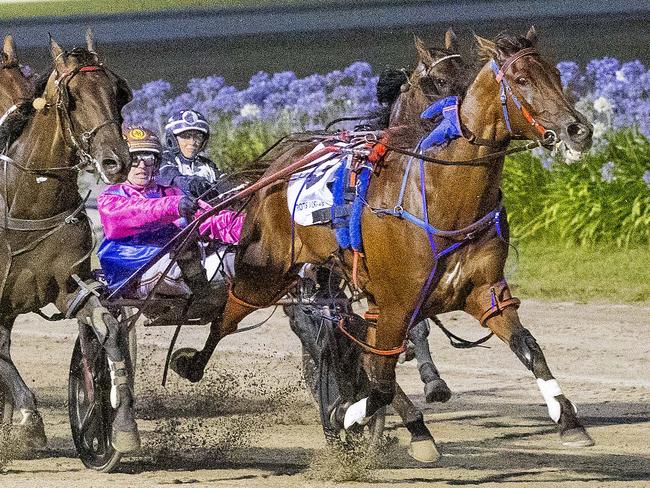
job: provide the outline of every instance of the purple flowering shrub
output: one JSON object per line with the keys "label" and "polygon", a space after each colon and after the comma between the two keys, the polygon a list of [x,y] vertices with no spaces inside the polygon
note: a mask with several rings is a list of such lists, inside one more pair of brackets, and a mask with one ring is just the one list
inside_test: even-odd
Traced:
{"label": "purple flowering shrub", "polygon": [[280,119],[284,121],[290,119],[292,130],[319,129],[333,118],[361,113],[367,113],[376,107],[375,91],[377,79],[368,63],[357,61],[343,70],[329,73],[325,75],[315,74],[300,79],[293,72],[270,73],[260,72],[251,78],[247,87],[241,90],[225,84],[223,78],[214,76],[189,80],[186,92],[171,97],[171,86],[166,81],[160,80],[145,84],[138,90],[134,91],[134,99],[124,110],[125,122],[130,125],[142,125],[159,131],[169,114],[177,110],[190,108],[203,113],[211,124],[220,124],[225,119],[235,127],[254,121],[264,121],[271,124]]}
{"label": "purple flowering shrub", "polygon": [[607,131],[625,128],[636,127],[646,138],[650,138],[650,71],[638,60],[623,63],[613,58],[593,59],[582,71],[575,62],[562,62],[557,65],[563,83],[577,101],[576,107],[586,115],[594,124],[594,134],[597,144]]}

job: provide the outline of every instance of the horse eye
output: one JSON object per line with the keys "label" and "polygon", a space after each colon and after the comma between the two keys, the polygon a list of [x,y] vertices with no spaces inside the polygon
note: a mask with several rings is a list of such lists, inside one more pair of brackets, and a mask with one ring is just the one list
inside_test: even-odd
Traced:
{"label": "horse eye", "polygon": [[524,77],[520,77],[516,79],[516,83],[523,86],[527,84],[527,79]]}
{"label": "horse eye", "polygon": [[442,85],[443,86],[447,84],[447,81],[443,79],[439,78],[436,78],[435,80],[438,85]]}

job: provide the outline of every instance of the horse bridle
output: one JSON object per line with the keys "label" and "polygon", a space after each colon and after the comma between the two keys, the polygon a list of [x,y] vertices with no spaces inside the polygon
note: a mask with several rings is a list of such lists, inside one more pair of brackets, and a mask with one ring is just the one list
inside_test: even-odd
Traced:
{"label": "horse bridle", "polygon": [[[89,153],[93,138],[94,138],[100,129],[114,123],[119,126],[119,121],[116,119],[107,119],[92,129],[85,131],[77,138],[74,131],[74,124],[70,115],[69,107],[71,98],[68,85],[72,79],[79,73],[100,71],[106,74],[110,73],[116,78],[118,76],[100,63],[99,64],[79,66],[71,70],[62,73],[55,81],[55,85],[57,88],[57,97],[56,106],[59,116],[64,123],[64,134],[67,133],[70,146],[76,150],[80,160],[78,164],[68,168],[80,171],[90,166],[94,166],[104,182],[109,183],[110,181],[104,172],[100,162]],[[58,170],[61,168],[51,168],[46,171]]]}
{"label": "horse bridle", "polygon": [[[423,67],[413,72],[419,74],[420,79],[425,78],[432,78],[432,70],[435,66],[444,61],[451,59],[463,57],[460,54],[454,53],[452,54],[445,55],[440,58],[435,60],[431,65],[427,67],[422,62]],[[410,75],[407,75],[406,69],[400,69],[406,77],[406,82],[404,86],[408,87],[401,90],[406,92],[413,84],[410,79]],[[426,97],[436,97],[440,94],[434,94],[425,92],[422,89],[422,94]]]}
{"label": "horse bridle", "polygon": [[505,77],[505,75],[514,62],[523,57],[528,56],[539,55],[538,51],[532,47],[522,49],[508,57],[500,67],[496,60],[492,58],[490,64],[495,76],[495,80],[500,86],[500,93],[499,95],[507,131],[513,136],[507,104],[507,99],[509,95],[515,105],[520,111],[526,120],[540,136],[544,145],[550,145],[555,144],[558,140],[557,134],[552,130],[546,128],[532,116],[530,112],[521,102],[515,94]]}

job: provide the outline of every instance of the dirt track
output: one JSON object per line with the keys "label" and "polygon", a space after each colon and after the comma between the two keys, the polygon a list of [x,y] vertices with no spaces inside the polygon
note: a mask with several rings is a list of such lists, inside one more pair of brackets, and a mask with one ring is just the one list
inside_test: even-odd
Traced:
{"label": "dirt track", "polygon": [[[399,365],[398,378],[407,393],[421,406],[444,458],[435,466],[422,465],[410,459],[404,450],[409,437],[394,415],[388,418],[388,435],[399,440],[371,466],[361,459],[345,464],[325,449],[316,408],[301,382],[299,345],[280,310],[263,328],[225,339],[209,366],[209,374],[197,387],[173,377],[166,388],[159,386],[170,329],[139,329],[138,415],[144,443],[142,454],[124,459],[120,473],[104,475],[85,470],[75,456],[67,420],[66,401],[67,367],[76,330],[74,322],[47,323],[33,315],[21,317],[16,326],[12,351],[17,364],[40,400],[50,447],[31,460],[13,460],[0,477],[1,487],[136,486],[140,487],[179,484],[252,487],[339,486],[343,480],[359,480],[352,486],[411,485],[459,485],[547,487],[568,486],[650,487],[650,307],[560,303],[525,301],[520,310],[522,319],[536,337],[567,396],[575,402],[597,446],[581,450],[563,449],[533,379],[506,346],[492,338],[489,349],[455,351],[436,328],[430,337],[434,359],[455,395],[446,405],[423,404],[422,388],[414,364]],[[463,314],[448,314],[442,318],[455,332],[474,339],[484,332]],[[200,345],[206,331],[200,327],[184,329],[179,345]],[[264,310],[248,320],[249,324],[269,313]]]}

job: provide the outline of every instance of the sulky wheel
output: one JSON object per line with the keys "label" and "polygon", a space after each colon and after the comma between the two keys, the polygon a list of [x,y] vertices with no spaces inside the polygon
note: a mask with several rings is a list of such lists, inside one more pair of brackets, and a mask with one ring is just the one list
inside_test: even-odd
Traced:
{"label": "sulky wheel", "polygon": [[111,435],[114,412],[110,400],[111,381],[109,367],[105,352],[92,332],[86,327],[82,327],[74,348],[69,371],[68,400],[69,416],[73,441],[80,459],[86,467],[102,472],[112,472],[120,462],[121,454],[115,450],[111,444]]}

